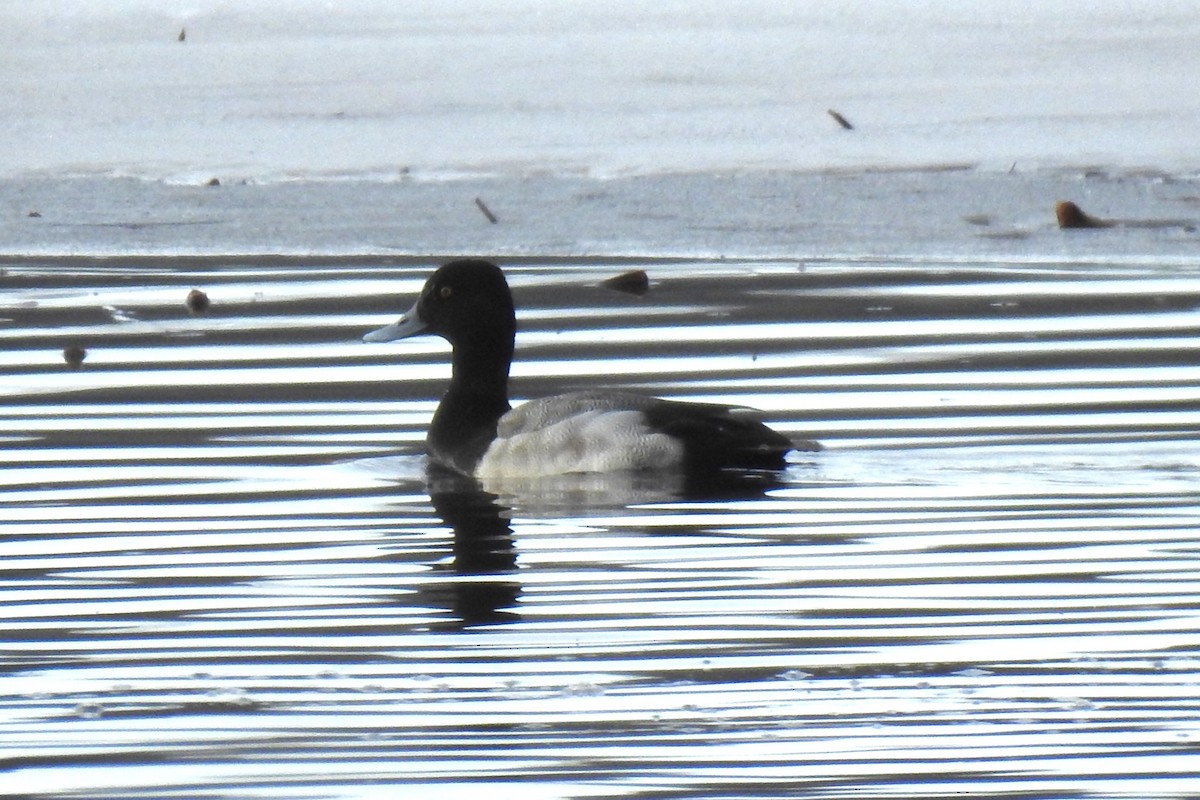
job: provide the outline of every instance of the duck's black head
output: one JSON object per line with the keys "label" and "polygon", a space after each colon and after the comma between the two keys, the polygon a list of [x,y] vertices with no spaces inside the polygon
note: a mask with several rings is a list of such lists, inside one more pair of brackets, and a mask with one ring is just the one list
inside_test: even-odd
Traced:
{"label": "duck's black head", "polygon": [[483,342],[507,341],[510,348],[515,330],[514,306],[508,285],[499,267],[488,261],[477,259],[463,259],[450,262],[439,268],[426,282],[415,304],[398,322],[367,334],[363,341],[386,342],[426,333],[442,336],[455,346]]}

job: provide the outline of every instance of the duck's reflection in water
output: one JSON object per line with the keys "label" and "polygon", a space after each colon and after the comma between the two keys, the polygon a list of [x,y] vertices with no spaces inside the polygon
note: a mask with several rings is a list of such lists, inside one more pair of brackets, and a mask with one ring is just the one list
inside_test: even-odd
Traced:
{"label": "duck's reflection in water", "polygon": [[[699,477],[669,472],[627,472],[568,475],[527,481],[490,482],[486,486],[475,480],[430,463],[426,473],[426,485],[434,511],[453,532],[453,559],[440,567],[452,573],[451,580],[426,586],[423,591],[436,607],[448,608],[455,618],[446,626],[454,629],[519,621],[522,585],[518,577],[517,556],[510,516],[515,508],[525,518],[549,519],[557,516],[587,514],[644,513],[645,505],[683,499],[717,503],[765,496],[769,490],[782,484],[782,473],[773,471],[735,471]],[[669,532],[669,528],[656,527],[654,532]]]}
{"label": "duck's reflection in water", "polygon": [[607,514],[655,503],[666,503],[681,500],[711,502],[716,505],[730,501],[763,497],[770,490],[784,484],[784,472],[770,470],[733,470],[691,475],[682,471],[656,470],[573,474],[530,479],[488,480],[482,488],[496,497],[502,506],[518,511],[521,516],[547,518],[565,514],[578,515],[593,512]]}
{"label": "duck's reflection in water", "polygon": [[449,606],[455,618],[452,627],[466,627],[511,622],[521,619],[516,609],[521,593],[521,585],[517,578],[516,552],[507,508],[501,506],[496,495],[486,492],[476,480],[432,465],[427,471],[427,487],[434,511],[451,529],[453,536],[452,580],[433,589],[439,593],[448,588],[450,597],[438,605]]}

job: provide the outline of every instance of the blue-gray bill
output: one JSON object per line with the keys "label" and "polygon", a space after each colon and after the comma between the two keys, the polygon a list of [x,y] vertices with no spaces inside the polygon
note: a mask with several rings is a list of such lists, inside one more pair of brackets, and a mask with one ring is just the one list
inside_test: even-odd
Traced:
{"label": "blue-gray bill", "polygon": [[427,323],[421,318],[415,305],[396,322],[365,334],[362,338],[362,342],[377,343],[393,341],[413,336],[424,332],[427,328]]}

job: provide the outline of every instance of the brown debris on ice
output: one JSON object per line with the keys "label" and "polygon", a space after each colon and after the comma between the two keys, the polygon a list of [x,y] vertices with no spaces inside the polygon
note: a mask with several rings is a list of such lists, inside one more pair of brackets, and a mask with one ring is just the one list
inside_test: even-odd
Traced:
{"label": "brown debris on ice", "polygon": [[1113,223],[1093,217],[1085,213],[1078,205],[1071,201],[1059,201],[1055,207],[1055,211],[1058,224],[1061,229],[1102,228],[1112,227]]}
{"label": "brown debris on ice", "polygon": [[1059,227],[1063,229],[1113,228],[1132,229],[1177,229],[1190,233],[1195,232],[1200,225],[1196,220],[1190,219],[1104,219],[1093,217],[1085,213],[1072,201],[1062,201],[1056,204],[1056,215]]}

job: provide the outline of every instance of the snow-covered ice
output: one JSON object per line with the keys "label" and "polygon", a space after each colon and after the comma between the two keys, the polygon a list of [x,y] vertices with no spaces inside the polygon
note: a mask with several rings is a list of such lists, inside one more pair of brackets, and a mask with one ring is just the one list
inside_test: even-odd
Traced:
{"label": "snow-covered ice", "polygon": [[[0,5],[0,253],[280,252],[773,254],[778,252],[905,251],[905,238],[938,244],[946,230],[929,230],[921,214],[955,226],[943,250],[957,252],[1020,236],[1047,222],[1054,200],[1074,199],[1101,216],[1190,217],[1200,124],[1200,10],[1191,0],[911,2],[901,0],[690,2],[479,0],[319,2],[315,0],[190,0],[186,2],[47,0]],[[472,201],[481,195],[497,213],[500,224],[489,225]],[[961,225],[963,215],[996,222],[984,232]],[[895,171],[922,171],[932,178],[888,179]],[[846,131],[827,112],[832,108],[853,123]]]}

